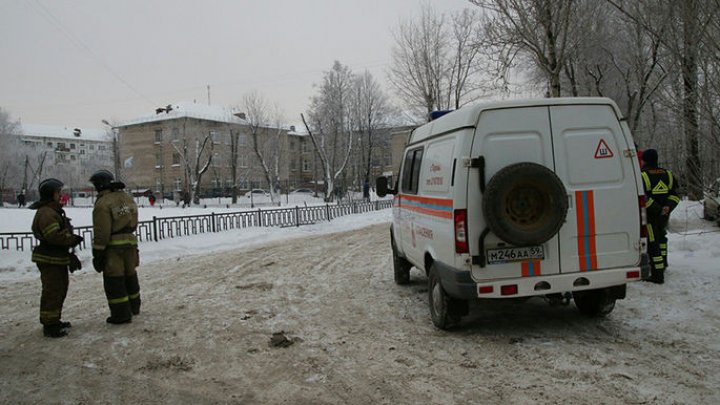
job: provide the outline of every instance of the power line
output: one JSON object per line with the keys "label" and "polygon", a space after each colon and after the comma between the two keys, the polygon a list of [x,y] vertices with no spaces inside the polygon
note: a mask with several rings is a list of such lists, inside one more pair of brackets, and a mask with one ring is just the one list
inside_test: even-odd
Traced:
{"label": "power line", "polygon": [[35,0],[35,2],[31,4],[36,12],[63,33],[70,41],[74,45],[82,51],[89,55],[90,58],[94,60],[99,64],[126,87],[152,105],[158,104],[146,96],[134,87],[126,80],[116,72],[98,55],[88,46],[75,36],[62,23],[57,17],[38,0]]}

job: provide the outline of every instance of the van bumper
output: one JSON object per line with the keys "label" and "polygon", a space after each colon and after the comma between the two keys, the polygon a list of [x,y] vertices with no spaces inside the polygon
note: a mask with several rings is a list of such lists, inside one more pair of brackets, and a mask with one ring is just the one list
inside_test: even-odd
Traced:
{"label": "van bumper", "polygon": [[619,286],[632,282],[641,280],[641,267],[620,268],[570,273],[566,273],[535,277],[525,277],[495,280],[480,281],[476,283],[476,298],[510,298],[536,296],[559,293],[597,289]]}
{"label": "van bumper", "polygon": [[468,299],[477,298],[477,283],[472,279],[470,270],[461,270],[441,262],[436,261],[433,264],[441,281],[441,284],[446,293],[451,297],[458,299]]}

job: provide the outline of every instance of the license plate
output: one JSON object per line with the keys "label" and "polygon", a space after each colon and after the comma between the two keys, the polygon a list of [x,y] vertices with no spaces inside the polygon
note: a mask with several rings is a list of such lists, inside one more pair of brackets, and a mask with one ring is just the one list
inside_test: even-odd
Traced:
{"label": "license plate", "polygon": [[487,258],[488,264],[498,264],[521,261],[532,260],[540,260],[544,259],[544,250],[542,246],[531,246],[527,247],[506,248],[492,249],[487,249]]}

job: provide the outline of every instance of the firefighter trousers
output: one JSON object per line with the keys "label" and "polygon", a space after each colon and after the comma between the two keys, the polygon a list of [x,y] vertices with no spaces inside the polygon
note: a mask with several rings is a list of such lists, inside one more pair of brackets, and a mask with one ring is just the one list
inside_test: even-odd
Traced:
{"label": "firefighter trousers", "polygon": [[662,282],[664,281],[664,274],[667,267],[667,235],[666,231],[668,223],[667,216],[660,218],[650,218],[647,225],[648,233],[648,255],[650,256],[651,268],[651,280]]}
{"label": "firefighter trousers", "polygon": [[42,287],[40,305],[40,323],[45,326],[58,325],[61,321],[62,309],[67,294],[69,283],[68,269],[67,265],[58,265],[41,263],[37,263],[41,276]]}
{"label": "firefighter trousers", "polygon": [[131,319],[133,315],[138,315],[140,312],[141,301],[140,296],[140,288],[136,268],[139,263],[138,251],[136,246],[131,245],[122,247],[107,247],[105,266],[103,270],[103,277],[104,287],[112,319],[115,321],[123,321]]}

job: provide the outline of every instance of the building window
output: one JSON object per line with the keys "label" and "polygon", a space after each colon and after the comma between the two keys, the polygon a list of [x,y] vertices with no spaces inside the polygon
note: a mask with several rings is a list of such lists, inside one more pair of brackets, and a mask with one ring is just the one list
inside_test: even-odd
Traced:
{"label": "building window", "polygon": [[244,168],[248,167],[247,162],[247,155],[243,154],[239,154],[238,157],[238,163],[239,167]]}
{"label": "building window", "polygon": [[220,138],[220,134],[216,131],[211,131],[209,132],[211,139],[211,141],[215,144],[219,144],[221,140]]}
{"label": "building window", "polygon": [[181,178],[176,178],[174,184],[175,190],[177,190],[177,191],[181,190]]}
{"label": "building window", "polygon": [[89,149],[91,150],[95,150],[95,146],[96,145],[92,144],[90,146],[89,144]]}
{"label": "building window", "polygon": [[172,140],[174,141],[179,139],[179,132],[180,134],[179,128],[176,127],[172,129]]}
{"label": "building window", "polygon": [[62,150],[66,149],[65,148],[65,143],[61,142],[58,142],[57,147],[57,149]]}
{"label": "building window", "polygon": [[82,155],[86,154],[85,153],[85,150],[83,149],[82,149],[78,152]]}
{"label": "building window", "polygon": [[70,143],[70,149],[72,150],[76,148],[76,145],[74,143]]}
{"label": "building window", "polygon": [[163,137],[163,133],[162,129],[156,129],[155,132],[155,143],[158,144],[162,143]]}
{"label": "building window", "polygon": [[310,164],[308,159],[303,159],[302,163],[303,167],[303,171],[307,172],[310,171]]}
{"label": "building window", "polygon": [[53,145],[53,143],[51,142],[47,142],[47,146],[50,147],[54,146]]}
{"label": "building window", "polygon": [[104,150],[106,149],[105,145],[98,145],[98,150]]}
{"label": "building window", "polygon": [[162,155],[159,151],[157,154],[156,152],[156,162],[155,166],[156,168],[160,168],[162,165]]}
{"label": "building window", "polygon": [[177,152],[173,152],[172,159],[172,165],[177,166],[181,165],[180,164],[181,158],[179,153]]}
{"label": "building window", "polygon": [[76,156],[75,155],[71,155],[70,158],[70,159],[74,161],[75,159],[76,161]]}
{"label": "building window", "polygon": [[238,145],[242,146],[246,145],[247,140],[247,136],[244,134],[240,134],[238,137]]}

